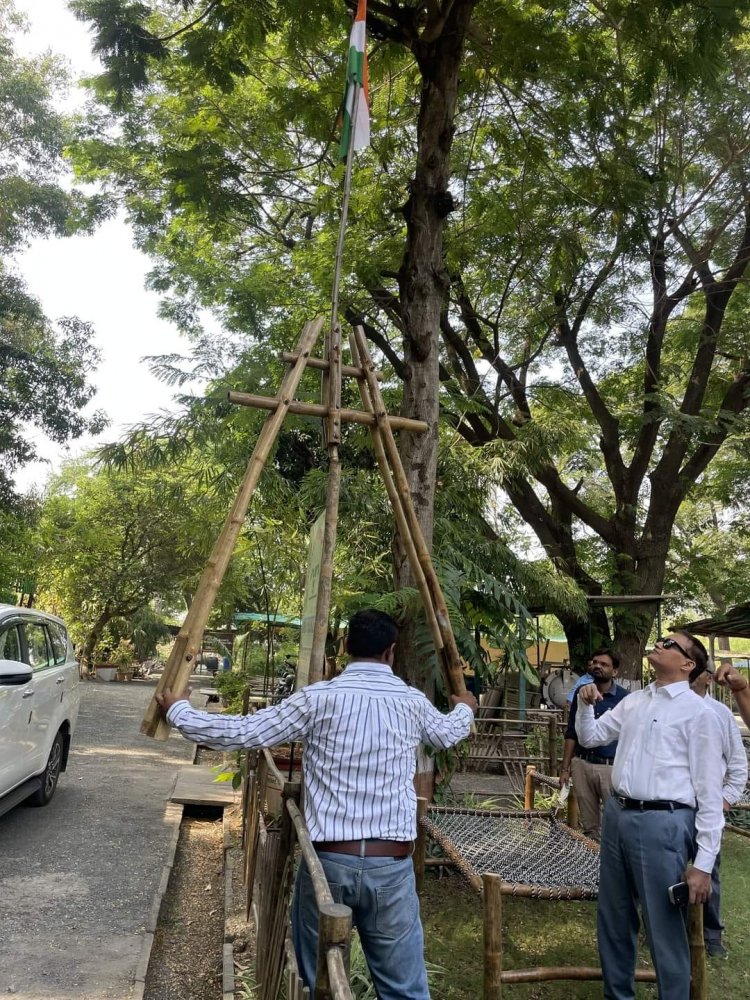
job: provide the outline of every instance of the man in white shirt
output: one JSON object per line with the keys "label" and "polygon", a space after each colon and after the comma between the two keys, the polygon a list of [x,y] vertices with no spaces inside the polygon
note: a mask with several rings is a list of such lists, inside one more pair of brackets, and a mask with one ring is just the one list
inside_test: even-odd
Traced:
{"label": "man in white shirt", "polygon": [[602,696],[593,684],[579,692],[577,731],[580,744],[591,748],[618,740],[612,779],[613,794],[606,806],[602,828],[597,926],[606,1000],[635,1000],[634,983],[640,906],[656,974],[660,1000],[686,1000],[690,992],[690,957],[684,910],[670,904],[668,886],[684,881],[688,882],[690,903],[704,903],[711,893],[710,874],[719,851],[723,823],[722,796],[722,742],[717,717],[689,687],[689,676],[694,668],[707,666],[707,652],[699,640],[683,632],[659,639],[648,657],[657,680],[621,701],[613,710],[595,719],[593,704]]}
{"label": "man in white shirt", "polygon": [[[724,776],[722,793],[725,813],[742,798],[748,779],[748,766],[747,757],[738,726],[730,709],[713,697],[706,697],[714,674],[714,666],[709,658],[705,670],[699,674],[697,665],[691,676],[691,688],[717,714],[722,738],[722,761]],[[726,959],[728,955],[722,941],[723,924],[720,911],[720,854],[718,854],[711,875],[711,894],[703,909],[703,928],[706,951],[710,957]]]}
{"label": "man in white shirt", "polygon": [[[416,832],[416,796],[413,783],[419,744],[445,749],[468,737],[477,703],[473,695],[452,696],[453,709],[447,716],[437,711],[422,693],[408,686],[392,672],[398,628],[392,617],[377,610],[362,610],[351,617],[346,646],[352,661],[336,679],[305,687],[280,703],[249,716],[224,716],[195,711],[186,699],[165,690],[157,699],[169,722],[187,738],[217,749],[259,748],[299,739],[304,743],[305,820],[336,902],[351,907],[379,1000],[430,1000],[423,951],[423,937],[411,855]],[[318,915],[311,878],[303,861],[298,872],[292,909],[293,938],[301,975],[313,993],[317,958]]]}

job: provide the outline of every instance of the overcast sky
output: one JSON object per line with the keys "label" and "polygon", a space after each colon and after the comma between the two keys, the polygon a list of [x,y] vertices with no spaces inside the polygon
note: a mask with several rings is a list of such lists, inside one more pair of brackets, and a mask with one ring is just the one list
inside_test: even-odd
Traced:
{"label": "overcast sky", "polygon": [[[185,343],[174,328],[157,317],[158,296],[143,287],[150,261],[133,247],[132,234],[123,219],[108,221],[91,236],[33,241],[28,250],[15,260],[32,293],[40,299],[49,318],[74,315],[93,324],[103,361],[93,379],[99,391],[90,408],[104,410],[113,422],[99,440],[115,440],[127,425],[137,422],[146,415],[170,407],[172,390],[153,378],[142,356],[185,351]],[[16,39],[16,51],[25,55],[50,49],[68,58],[75,79],[96,71],[98,65],[91,55],[88,30],[67,11],[65,0],[15,0],[16,7],[27,14],[32,30]],[[95,443],[91,438],[70,443],[68,450],[38,437],[40,453],[49,461],[21,469],[15,480],[22,490],[44,482],[66,456],[78,454]],[[66,109],[81,105],[80,90],[73,89],[65,103]]]}

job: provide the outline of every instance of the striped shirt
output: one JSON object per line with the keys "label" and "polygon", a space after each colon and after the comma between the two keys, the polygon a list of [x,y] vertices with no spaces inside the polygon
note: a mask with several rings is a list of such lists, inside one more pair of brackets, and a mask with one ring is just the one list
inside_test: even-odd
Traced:
{"label": "striped shirt", "polygon": [[416,794],[413,786],[417,748],[421,743],[437,749],[449,748],[469,735],[474,714],[469,706],[460,703],[447,715],[438,712],[423,693],[403,683],[385,663],[355,661],[333,680],[307,686],[277,705],[248,716],[223,716],[194,710],[186,700],[175,703],[168,712],[168,721],[190,739],[216,749],[250,749],[298,740],[304,742],[305,818],[312,841],[339,841],[371,838],[398,841],[414,840],[416,833]]}

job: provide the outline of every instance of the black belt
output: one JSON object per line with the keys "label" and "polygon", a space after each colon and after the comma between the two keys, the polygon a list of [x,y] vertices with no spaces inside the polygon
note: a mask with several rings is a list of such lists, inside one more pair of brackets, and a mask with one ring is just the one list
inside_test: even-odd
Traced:
{"label": "black belt", "polygon": [[672,811],[682,809],[693,809],[694,807],[682,802],[667,800],[638,800],[629,798],[613,792],[613,797],[623,808],[627,809],[643,811],[648,810],[653,810]]}
{"label": "black belt", "polygon": [[396,858],[407,857],[411,853],[413,846],[412,841],[402,842],[373,839],[362,839],[362,840],[331,842],[316,842],[312,845],[316,851],[328,853],[339,853],[362,857],[392,857]]}
{"label": "black belt", "polygon": [[604,757],[596,754],[591,751],[583,750],[576,750],[575,756],[587,762],[594,764],[612,766],[614,763],[614,757]]}

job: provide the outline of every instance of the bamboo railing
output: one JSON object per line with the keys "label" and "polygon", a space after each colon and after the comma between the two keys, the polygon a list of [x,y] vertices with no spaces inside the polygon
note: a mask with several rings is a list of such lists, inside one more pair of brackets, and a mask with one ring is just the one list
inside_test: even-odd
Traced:
{"label": "bamboo railing", "polygon": [[[500,708],[489,714],[481,710],[475,721],[475,731],[467,742],[467,752],[461,763],[461,770],[483,770],[492,765],[503,771],[517,787],[522,783],[525,767],[530,764],[543,766],[546,774],[557,775],[560,747],[560,739],[565,731],[560,712],[543,712],[544,718],[520,718],[515,714],[510,715]],[[539,748],[529,749],[527,745],[528,738],[533,736]]]}
{"label": "bamboo railing", "polygon": [[[259,1000],[277,1000],[283,979],[288,1000],[352,1000],[348,964],[352,925],[350,908],[335,903],[299,808],[300,783],[286,780],[274,763],[268,749],[247,753],[243,803],[243,836],[247,918],[253,910],[256,926],[256,961],[255,974]],[[312,879],[320,918],[316,983],[312,993],[305,985],[300,975],[289,934],[289,912],[293,886],[294,858],[298,847]],[[272,823],[267,820],[272,789],[280,795],[280,808]]]}

